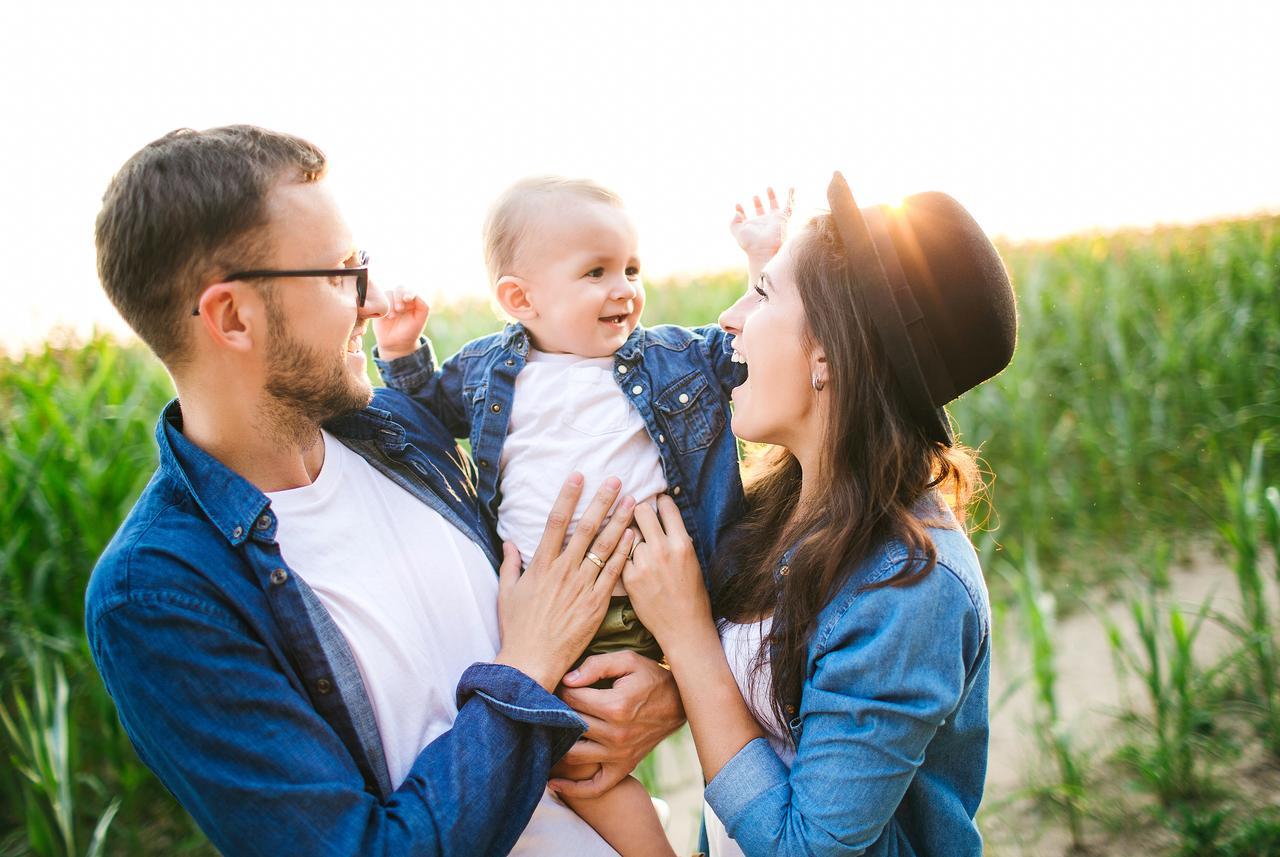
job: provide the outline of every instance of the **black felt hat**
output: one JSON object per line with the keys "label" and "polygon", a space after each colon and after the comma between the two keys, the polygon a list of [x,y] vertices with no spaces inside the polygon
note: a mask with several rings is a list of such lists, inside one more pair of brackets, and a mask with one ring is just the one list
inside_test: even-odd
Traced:
{"label": "black felt hat", "polygon": [[836,171],[827,191],[830,209],[852,273],[859,307],[876,331],[911,413],[932,439],[951,446],[954,438],[944,404],[1000,372],[1011,361],[1016,341],[1016,307],[1011,283],[996,249],[968,212],[950,196],[935,191],[907,197],[900,206],[858,208],[843,176]]}

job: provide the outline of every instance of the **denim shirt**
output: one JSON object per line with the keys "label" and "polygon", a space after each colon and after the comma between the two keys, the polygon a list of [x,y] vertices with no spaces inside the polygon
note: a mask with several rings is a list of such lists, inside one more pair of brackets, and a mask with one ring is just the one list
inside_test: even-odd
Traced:
{"label": "denim shirt", "polygon": [[820,614],[808,646],[807,670],[797,715],[788,725],[796,744],[796,756],[789,770],[763,737],[747,743],[706,787],[705,798],[746,855],[875,855],[879,857],[914,855],[981,855],[982,841],[974,820],[983,791],[987,759],[990,614],[985,584],[972,545],[959,529],[929,529],[937,550],[937,566],[917,584],[865,589],[898,573],[909,558],[904,544],[891,541],[861,563]]}
{"label": "denim shirt", "polygon": [[[669,495],[675,500],[704,569],[708,569],[721,533],[742,515],[743,495],[735,438],[728,429],[731,390],[746,379],[746,365],[731,362],[730,335],[714,324],[694,329],[669,325],[637,327],[613,356],[615,381],[640,414],[660,455]],[[507,325],[504,330],[469,342],[437,369],[434,350],[426,339],[414,353],[389,361],[374,358],[386,384],[410,394],[432,411],[456,437],[468,437],[479,472],[478,489],[481,507],[494,526],[501,497],[498,468],[506,438],[517,376],[526,364],[531,344],[527,331],[519,323]]]}
{"label": "denim shirt", "polygon": [[[402,785],[392,791],[372,708],[350,649],[317,597],[283,560],[276,538],[277,520],[264,493],[184,438],[178,402],[169,404],[157,427],[159,468],[100,559],[86,593],[86,629],[93,658],[138,755],[187,809],[219,850],[228,854],[507,854],[542,796],[550,768],[586,729],[583,720],[522,672],[496,664],[472,664],[459,679],[456,723],[422,751]],[[472,467],[447,431],[425,410],[397,391],[378,390],[372,407],[326,425],[335,436],[478,543],[496,565],[495,545],[478,509]]]}

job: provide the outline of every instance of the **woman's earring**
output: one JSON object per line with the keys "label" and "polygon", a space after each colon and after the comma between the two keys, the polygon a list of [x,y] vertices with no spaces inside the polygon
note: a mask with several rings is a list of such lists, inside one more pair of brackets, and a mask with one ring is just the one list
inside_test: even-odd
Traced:
{"label": "woman's earring", "polygon": [[819,378],[816,372],[811,376],[811,383],[814,390],[820,392],[825,388],[825,380]]}

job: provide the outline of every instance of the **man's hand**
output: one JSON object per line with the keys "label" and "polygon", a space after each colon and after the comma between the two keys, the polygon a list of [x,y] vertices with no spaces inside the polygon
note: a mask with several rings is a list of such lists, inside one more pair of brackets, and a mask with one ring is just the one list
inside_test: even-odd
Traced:
{"label": "man's hand", "polygon": [[768,187],[767,192],[769,207],[767,214],[761,199],[758,195],[753,197],[755,217],[750,219],[741,204],[736,205],[735,214],[730,223],[730,231],[747,255],[752,269],[761,268],[776,254],[786,238],[787,227],[794,203],[794,188],[788,189],[786,206],[780,207],[773,187]]}
{"label": "man's hand", "polygon": [[387,292],[388,306],[386,313],[372,321],[381,359],[389,361],[412,353],[418,349],[418,341],[430,313],[429,305],[419,296],[407,289],[397,288]]}
{"label": "man's hand", "polygon": [[[577,765],[599,764],[599,769],[589,781],[554,779],[549,783],[553,789],[568,798],[589,798],[599,796],[625,778],[655,746],[684,722],[684,712],[671,673],[650,659],[629,650],[588,657],[579,668],[564,677],[560,697],[579,713],[588,724],[588,731],[564,757],[564,763]],[[604,678],[615,678],[613,688],[599,689],[588,686]]]}

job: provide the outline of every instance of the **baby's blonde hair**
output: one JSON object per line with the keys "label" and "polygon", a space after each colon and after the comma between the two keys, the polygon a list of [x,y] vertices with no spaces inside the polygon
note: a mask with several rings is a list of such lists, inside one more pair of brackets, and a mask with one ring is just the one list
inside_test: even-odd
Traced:
{"label": "baby's blonde hair", "polygon": [[552,175],[523,178],[505,190],[491,206],[485,220],[483,234],[485,262],[491,288],[501,277],[512,273],[525,243],[534,233],[533,225],[547,203],[554,202],[557,197],[569,196],[592,202],[600,202],[622,208],[622,199],[614,192],[588,179],[575,179]]}

